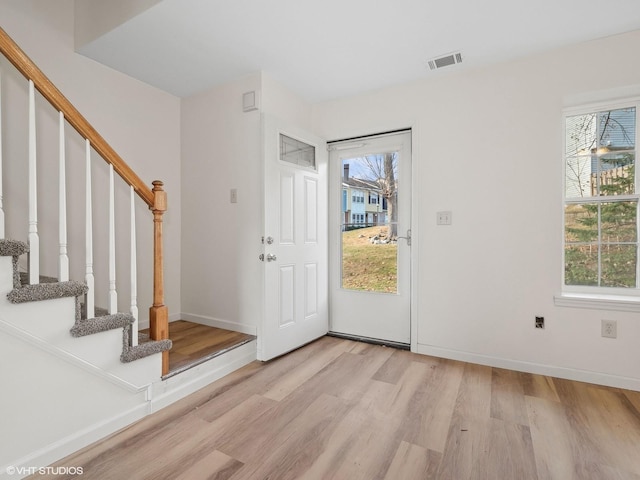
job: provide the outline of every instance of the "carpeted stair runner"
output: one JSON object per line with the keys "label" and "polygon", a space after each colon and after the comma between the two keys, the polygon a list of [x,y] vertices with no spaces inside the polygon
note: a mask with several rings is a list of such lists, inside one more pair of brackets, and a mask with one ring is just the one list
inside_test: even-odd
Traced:
{"label": "carpeted stair runner", "polygon": [[41,276],[39,284],[33,285],[27,284],[28,278],[27,273],[18,271],[18,258],[29,251],[28,245],[24,242],[4,239],[0,239],[0,256],[11,256],[13,267],[13,290],[6,295],[10,303],[22,303],[68,297],[75,297],[76,306],[75,323],[70,332],[73,337],[80,337],[119,328],[123,328],[123,349],[120,358],[122,362],[126,363],[171,349],[172,345],[171,340],[151,341],[147,334],[139,334],[138,346],[130,346],[131,325],[135,320],[131,314],[125,313],[108,314],[107,309],[95,308],[95,317],[87,319],[85,306],[81,301],[81,297],[87,293],[88,289],[85,283],[74,281],[58,282],[57,278]]}

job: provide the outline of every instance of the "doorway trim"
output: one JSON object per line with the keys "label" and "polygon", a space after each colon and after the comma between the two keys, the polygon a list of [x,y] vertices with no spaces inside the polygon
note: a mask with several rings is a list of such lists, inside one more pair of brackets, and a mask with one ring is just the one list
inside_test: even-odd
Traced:
{"label": "doorway trim", "polygon": [[[366,131],[379,133],[363,133],[363,130],[335,138],[326,142],[328,148],[335,143],[376,137],[406,131],[411,131],[411,194],[410,203],[411,209],[410,218],[412,234],[412,247],[410,251],[411,278],[410,321],[410,351],[418,353],[418,329],[419,307],[418,301],[420,261],[420,251],[422,247],[418,205],[417,198],[419,173],[420,145],[418,133],[420,130],[418,121],[414,120],[403,124],[390,125],[385,128],[367,128]],[[331,289],[329,289],[329,313],[334,300]],[[329,258],[329,276],[333,275],[331,258]],[[329,166],[329,175],[332,175],[330,164]],[[331,329],[331,318],[329,318],[329,324]]]}

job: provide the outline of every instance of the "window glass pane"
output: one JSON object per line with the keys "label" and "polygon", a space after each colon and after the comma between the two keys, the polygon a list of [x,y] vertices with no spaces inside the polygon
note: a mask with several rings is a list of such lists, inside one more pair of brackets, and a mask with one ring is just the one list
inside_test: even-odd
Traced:
{"label": "window glass pane", "polygon": [[601,234],[602,242],[610,243],[625,242],[636,242],[637,238],[637,203],[633,201],[626,202],[610,202],[602,203],[601,210]]}
{"label": "window glass pane", "polygon": [[590,245],[570,246],[565,246],[565,284],[567,285],[598,286],[598,248],[596,244],[588,244]]}
{"label": "window glass pane", "polygon": [[280,160],[283,161],[301,166],[315,168],[316,164],[315,155],[315,147],[282,134],[280,134]]}
{"label": "window glass pane", "polygon": [[598,133],[597,131],[598,148],[610,149],[611,150],[632,149],[635,147],[636,117],[635,107],[601,112],[598,115]]}
{"label": "window glass pane", "polygon": [[566,198],[581,198],[597,195],[596,175],[592,174],[595,168],[592,164],[598,161],[590,156],[581,156],[579,157],[571,157],[567,158],[565,174],[565,194]]}
{"label": "window glass pane", "polygon": [[634,245],[603,245],[601,254],[602,268],[602,275],[601,286],[608,287],[619,287],[632,288],[636,287],[636,275],[637,247]]}
{"label": "window glass pane", "polygon": [[[600,171],[599,186],[600,195],[626,195],[635,193],[635,152],[621,152],[619,153],[610,153],[600,156]],[[596,174],[592,174],[594,184]]]}
{"label": "window glass pane", "polygon": [[591,150],[596,148],[597,144],[596,140],[597,120],[596,113],[591,114],[566,117],[566,155],[570,156],[590,154]]}
{"label": "window glass pane", "polygon": [[565,242],[569,243],[582,242],[590,242],[597,241],[598,237],[598,204],[570,204],[565,206]]}
{"label": "window glass pane", "polygon": [[[597,286],[619,288],[637,288],[638,250],[638,194],[635,183],[636,107],[629,107],[566,117],[565,126],[565,197],[568,201],[564,205],[565,223],[565,284],[570,285]],[[586,200],[582,203],[574,204],[570,202],[581,198]],[[618,200],[622,195],[633,199]]]}

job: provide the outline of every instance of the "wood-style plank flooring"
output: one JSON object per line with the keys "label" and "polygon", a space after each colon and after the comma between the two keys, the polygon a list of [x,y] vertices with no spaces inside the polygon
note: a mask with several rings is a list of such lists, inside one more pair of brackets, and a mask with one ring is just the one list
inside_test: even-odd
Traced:
{"label": "wood-style plank flooring", "polygon": [[[182,320],[170,322],[169,331],[169,336],[173,343],[172,348],[169,352],[169,376],[180,372],[225,352],[229,349],[243,344],[254,339],[254,336],[242,333],[204,325]],[[148,334],[148,329],[140,331]]]}
{"label": "wood-style plank flooring", "polygon": [[230,480],[281,479],[356,479],[519,480],[534,479],[583,480],[640,480],[640,393],[413,354],[409,352],[325,336],[314,343],[268,363],[255,362],[110,437],[71,456],[55,465],[83,467],[83,479],[180,479],[226,479]]}

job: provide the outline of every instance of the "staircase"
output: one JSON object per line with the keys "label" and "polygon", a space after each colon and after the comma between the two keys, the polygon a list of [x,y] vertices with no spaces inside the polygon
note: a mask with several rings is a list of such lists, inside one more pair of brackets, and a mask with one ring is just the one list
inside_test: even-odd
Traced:
{"label": "staircase", "polygon": [[[167,208],[167,197],[159,180],[149,188],[4,31],[0,28],[0,376],[3,386],[0,397],[0,477],[21,478],[135,422],[256,359],[255,340],[245,342],[238,347],[169,374],[169,335],[168,308],[164,305],[163,252],[163,216]],[[147,316],[138,312],[138,289],[150,304]],[[138,334],[140,320],[144,326],[148,317],[148,335]],[[138,257],[145,266],[138,280]]]}
{"label": "staircase", "polygon": [[[27,160],[3,157],[3,144],[13,140],[4,134],[0,115],[0,329],[7,333],[46,344],[112,374],[135,378],[137,383],[149,384],[168,372],[168,350],[172,347],[168,335],[168,310],[164,303],[162,237],[162,216],[166,210],[166,196],[160,181],[154,181],[152,189],[146,186],[134,172],[4,31],[0,28],[0,52],[8,62],[0,61],[0,114],[7,99],[2,97],[2,75],[10,64],[26,78],[28,95]],[[137,279],[137,243],[136,198],[146,203],[153,213],[153,237],[150,243],[153,250],[153,304],[149,310],[150,338],[140,339],[138,334]],[[123,263],[116,258],[116,173],[130,189],[130,286],[128,311],[121,311],[116,285],[116,263]],[[46,148],[58,149],[58,198],[46,198],[44,207],[41,198],[46,193],[38,179],[44,169],[37,155],[43,150],[36,136],[37,117],[57,113],[59,120],[58,144]],[[67,157],[65,145],[73,140],[64,129],[70,124],[86,145],[85,180],[85,216],[68,218]],[[101,258],[95,261],[94,232],[100,228],[94,221],[94,203],[108,203],[108,254],[98,253]],[[69,230],[84,231],[84,238],[73,237],[75,244],[84,243],[84,278],[71,279],[73,260],[69,259],[67,248]],[[108,165],[109,176],[106,199],[95,197],[93,152],[97,153]],[[123,364],[154,356],[155,370],[142,379],[139,373],[130,376],[122,365],[113,365],[112,358]],[[96,307],[97,293],[95,267],[105,257],[102,269],[108,272],[108,284],[103,287],[106,309]],[[58,243],[40,245],[42,223],[49,228],[57,223]],[[57,221],[38,222],[38,215],[58,203]],[[19,180],[9,177],[8,173],[23,171],[26,163],[27,184],[17,189]],[[40,274],[44,265],[57,264],[57,273],[46,277]],[[24,227],[10,232],[6,226],[18,224]],[[10,185],[13,195],[4,195],[4,185]],[[51,239],[51,231],[44,231],[43,238]],[[25,272],[20,271],[20,261],[26,262]],[[10,233],[21,240],[7,239]],[[18,194],[27,191],[26,199]]]}
{"label": "staircase", "polygon": [[[157,370],[143,382],[148,384],[168,372],[168,350],[172,347],[168,335],[168,309],[163,303],[162,216],[166,210],[166,196],[160,181],[154,181],[152,190],[146,186],[134,172],[4,31],[0,28],[0,52],[28,82],[27,183],[24,188],[28,193],[26,202],[20,202],[17,195],[4,202],[2,170],[19,171],[22,164],[14,159],[3,159],[3,133],[0,115],[0,256],[2,261],[0,271],[0,328],[18,335],[22,332],[47,343],[109,372],[127,372],[119,365],[116,369],[107,358],[114,357],[124,364],[159,354]],[[140,338],[138,334],[137,279],[136,197],[146,203],[153,213],[153,304],[149,310],[150,338]],[[94,233],[98,228],[94,220],[96,197],[92,152],[96,152],[108,165],[109,171],[106,203],[109,207],[107,232],[108,240],[108,291],[97,295],[94,258]],[[123,312],[119,307],[116,279],[116,173],[130,189],[130,274],[129,311]],[[58,149],[58,199],[46,199],[45,205],[37,203],[43,189],[38,182],[39,172],[38,154],[42,151],[36,136],[37,117],[51,112],[51,106],[59,117],[58,145],[52,145],[50,149]],[[72,141],[64,130],[66,125],[72,125],[86,146],[85,205],[85,218],[68,218],[67,159],[66,144]],[[68,230],[82,223],[85,233],[84,278],[70,280],[70,261],[67,249]],[[56,202],[59,210],[50,214],[58,216],[58,244],[51,248],[47,245],[40,245],[39,214],[51,211]],[[12,232],[19,240],[6,239],[5,223],[17,224],[16,217],[25,215],[23,231]],[[42,263],[51,262],[51,256],[57,257],[58,273],[53,277],[41,276]],[[108,336],[119,339],[118,351],[103,352],[105,345],[114,343],[104,339]],[[96,299],[105,299],[106,309],[96,308]],[[22,258],[27,263],[26,271],[20,272],[19,265]],[[0,113],[2,108],[2,79],[0,70]],[[46,102],[42,102],[36,92],[40,93]],[[55,222],[46,221],[47,227]]]}

